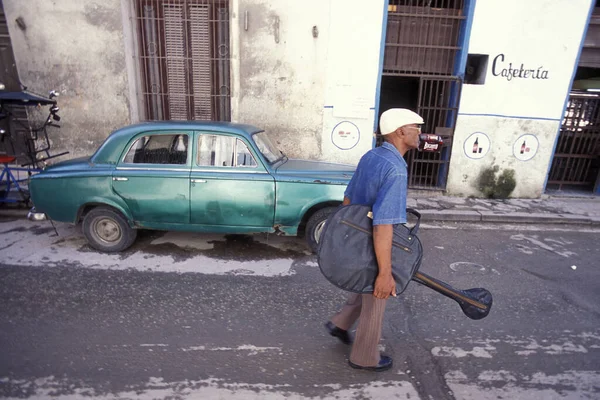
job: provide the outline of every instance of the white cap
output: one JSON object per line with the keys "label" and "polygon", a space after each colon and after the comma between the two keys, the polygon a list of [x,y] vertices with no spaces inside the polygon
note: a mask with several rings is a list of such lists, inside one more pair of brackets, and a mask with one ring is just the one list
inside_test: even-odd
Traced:
{"label": "white cap", "polygon": [[416,113],[408,109],[400,108],[393,108],[385,111],[380,118],[380,131],[383,136],[391,133],[403,126],[411,124],[423,124],[424,122],[423,118]]}

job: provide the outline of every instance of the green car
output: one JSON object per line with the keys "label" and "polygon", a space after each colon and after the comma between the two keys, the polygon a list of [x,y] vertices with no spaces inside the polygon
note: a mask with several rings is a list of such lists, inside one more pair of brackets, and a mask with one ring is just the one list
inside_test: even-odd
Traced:
{"label": "green car", "polygon": [[249,233],[270,232],[285,235],[304,235],[311,249],[316,249],[322,227],[327,217],[343,200],[343,194],[356,166],[313,161],[288,159],[273,143],[263,130],[248,125],[214,122],[155,122],[132,125],[113,132],[92,156],[58,163],[31,177],[29,187],[34,207],[29,214],[31,219],[47,217],[53,220],[77,224],[81,222],[84,235],[91,246],[104,252],[119,252],[134,244],[138,229],[171,230],[222,233]]}

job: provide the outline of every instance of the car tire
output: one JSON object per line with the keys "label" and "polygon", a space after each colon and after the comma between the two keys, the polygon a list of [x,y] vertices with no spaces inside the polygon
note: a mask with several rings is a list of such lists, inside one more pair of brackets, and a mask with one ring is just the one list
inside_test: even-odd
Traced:
{"label": "car tire", "polygon": [[84,234],[90,246],[100,251],[109,253],[122,251],[130,247],[134,242],[137,236],[137,230],[131,228],[122,214],[116,210],[106,207],[96,207],[85,215],[82,226]]}
{"label": "car tire", "polygon": [[305,236],[306,241],[312,252],[316,253],[318,249],[319,238],[325,223],[327,219],[336,209],[335,207],[327,207],[319,210],[314,213],[308,220],[306,225]]}

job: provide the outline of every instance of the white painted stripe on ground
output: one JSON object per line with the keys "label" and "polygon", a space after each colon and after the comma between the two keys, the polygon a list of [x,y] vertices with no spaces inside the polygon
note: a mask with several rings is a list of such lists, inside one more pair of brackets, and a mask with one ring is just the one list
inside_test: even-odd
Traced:
{"label": "white painted stripe on ground", "polygon": [[535,373],[531,375],[511,373],[504,370],[493,371],[487,370],[481,372],[476,379],[470,378],[461,371],[454,371],[445,374],[445,378],[456,399],[467,400],[525,399],[530,400],[566,400],[597,399],[597,391],[600,386],[600,371],[568,371],[555,375],[547,375],[542,372]]}
{"label": "white painted stripe on ground", "polygon": [[[546,339],[542,339],[531,337],[518,338],[513,336],[508,336],[501,339],[481,339],[463,338],[463,342],[473,346],[473,351],[467,351],[460,347],[440,346],[433,347],[431,351],[434,356],[460,358],[469,356],[489,358],[486,355],[496,353],[496,346],[512,346],[515,354],[525,356],[536,354],[558,355],[577,354],[586,354],[591,352],[592,350],[600,348],[600,335],[596,332],[586,332],[574,333],[571,331],[566,331],[559,336]],[[443,338],[438,337],[427,340],[436,344],[443,344],[447,340]]]}
{"label": "white painted stripe on ground", "polygon": [[213,347],[213,348],[205,346],[192,346],[180,349],[185,352],[194,351],[249,351],[248,355],[256,355],[256,354],[268,351],[274,351],[281,352],[283,348],[279,347],[259,347],[252,345],[242,345],[235,347]]}
{"label": "white painted stripe on ground", "polygon": [[[251,261],[225,260],[199,255],[179,261],[168,255],[154,255],[144,252],[136,252],[125,257],[125,253],[115,254],[105,254],[88,249],[85,238],[73,227],[67,224],[59,224],[58,229],[61,236],[56,237],[53,232],[47,234],[35,235],[31,231],[23,229],[23,224],[29,224],[38,228],[50,228],[49,221],[35,222],[18,220],[2,223],[0,230],[0,248],[2,248],[3,262],[7,264],[30,266],[57,266],[75,263],[92,269],[123,270],[133,269],[142,271],[209,274],[223,275],[282,276],[287,276],[295,273],[291,268],[294,259],[288,258],[266,259]],[[205,235],[198,247],[206,248],[208,241],[212,241],[217,236]],[[164,241],[158,239],[154,242],[164,243],[171,242],[175,233],[167,233]],[[197,235],[189,234],[192,241]],[[185,241],[181,247],[187,246]],[[280,242],[279,247],[285,247]],[[80,251],[83,247],[87,251]]]}
{"label": "white painted stripe on ground", "polygon": [[[284,398],[288,400],[350,400],[358,398],[377,399],[383,399],[420,400],[419,395],[411,383],[403,381],[374,381],[367,384],[355,384],[343,390],[338,384],[331,384],[313,385],[313,390],[317,389],[321,394],[314,397],[308,397],[291,390],[291,386],[286,384],[278,385],[235,383],[230,383],[217,379],[211,379],[195,381],[166,382],[161,378],[151,378],[147,384],[141,387],[132,388],[131,391],[106,394],[96,393],[93,388],[77,387],[66,379],[61,379],[50,376],[32,381],[20,380],[13,380],[9,378],[0,378],[0,382],[16,389],[22,386],[22,393],[33,392],[27,399],[36,400],[48,399],[59,400],[78,400],[84,398],[92,400],[106,400],[137,399],[142,400],[169,399],[173,398],[184,399],[220,400],[224,399],[237,400],[279,400]],[[59,394],[69,387],[72,394]],[[22,400],[24,397],[15,398],[7,397],[6,400]]]}
{"label": "white painted stripe on ground", "polygon": [[496,348],[492,346],[480,347],[475,347],[471,350],[465,350],[459,347],[446,347],[442,346],[432,348],[431,352],[434,356],[441,357],[448,357],[461,358],[471,356],[478,358],[492,358],[492,354],[489,352],[495,352]]}

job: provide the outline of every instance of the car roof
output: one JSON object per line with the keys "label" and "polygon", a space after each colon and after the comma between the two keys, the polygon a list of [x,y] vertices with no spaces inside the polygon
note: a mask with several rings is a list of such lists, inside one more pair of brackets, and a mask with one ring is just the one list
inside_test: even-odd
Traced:
{"label": "car roof", "polygon": [[234,133],[250,139],[253,134],[263,130],[251,125],[227,122],[209,121],[171,121],[144,122],[123,127],[112,132],[91,158],[92,163],[103,163],[116,164],[122,152],[124,147],[132,137],[140,133],[150,132],[177,130],[194,131],[207,131],[227,133]]}

